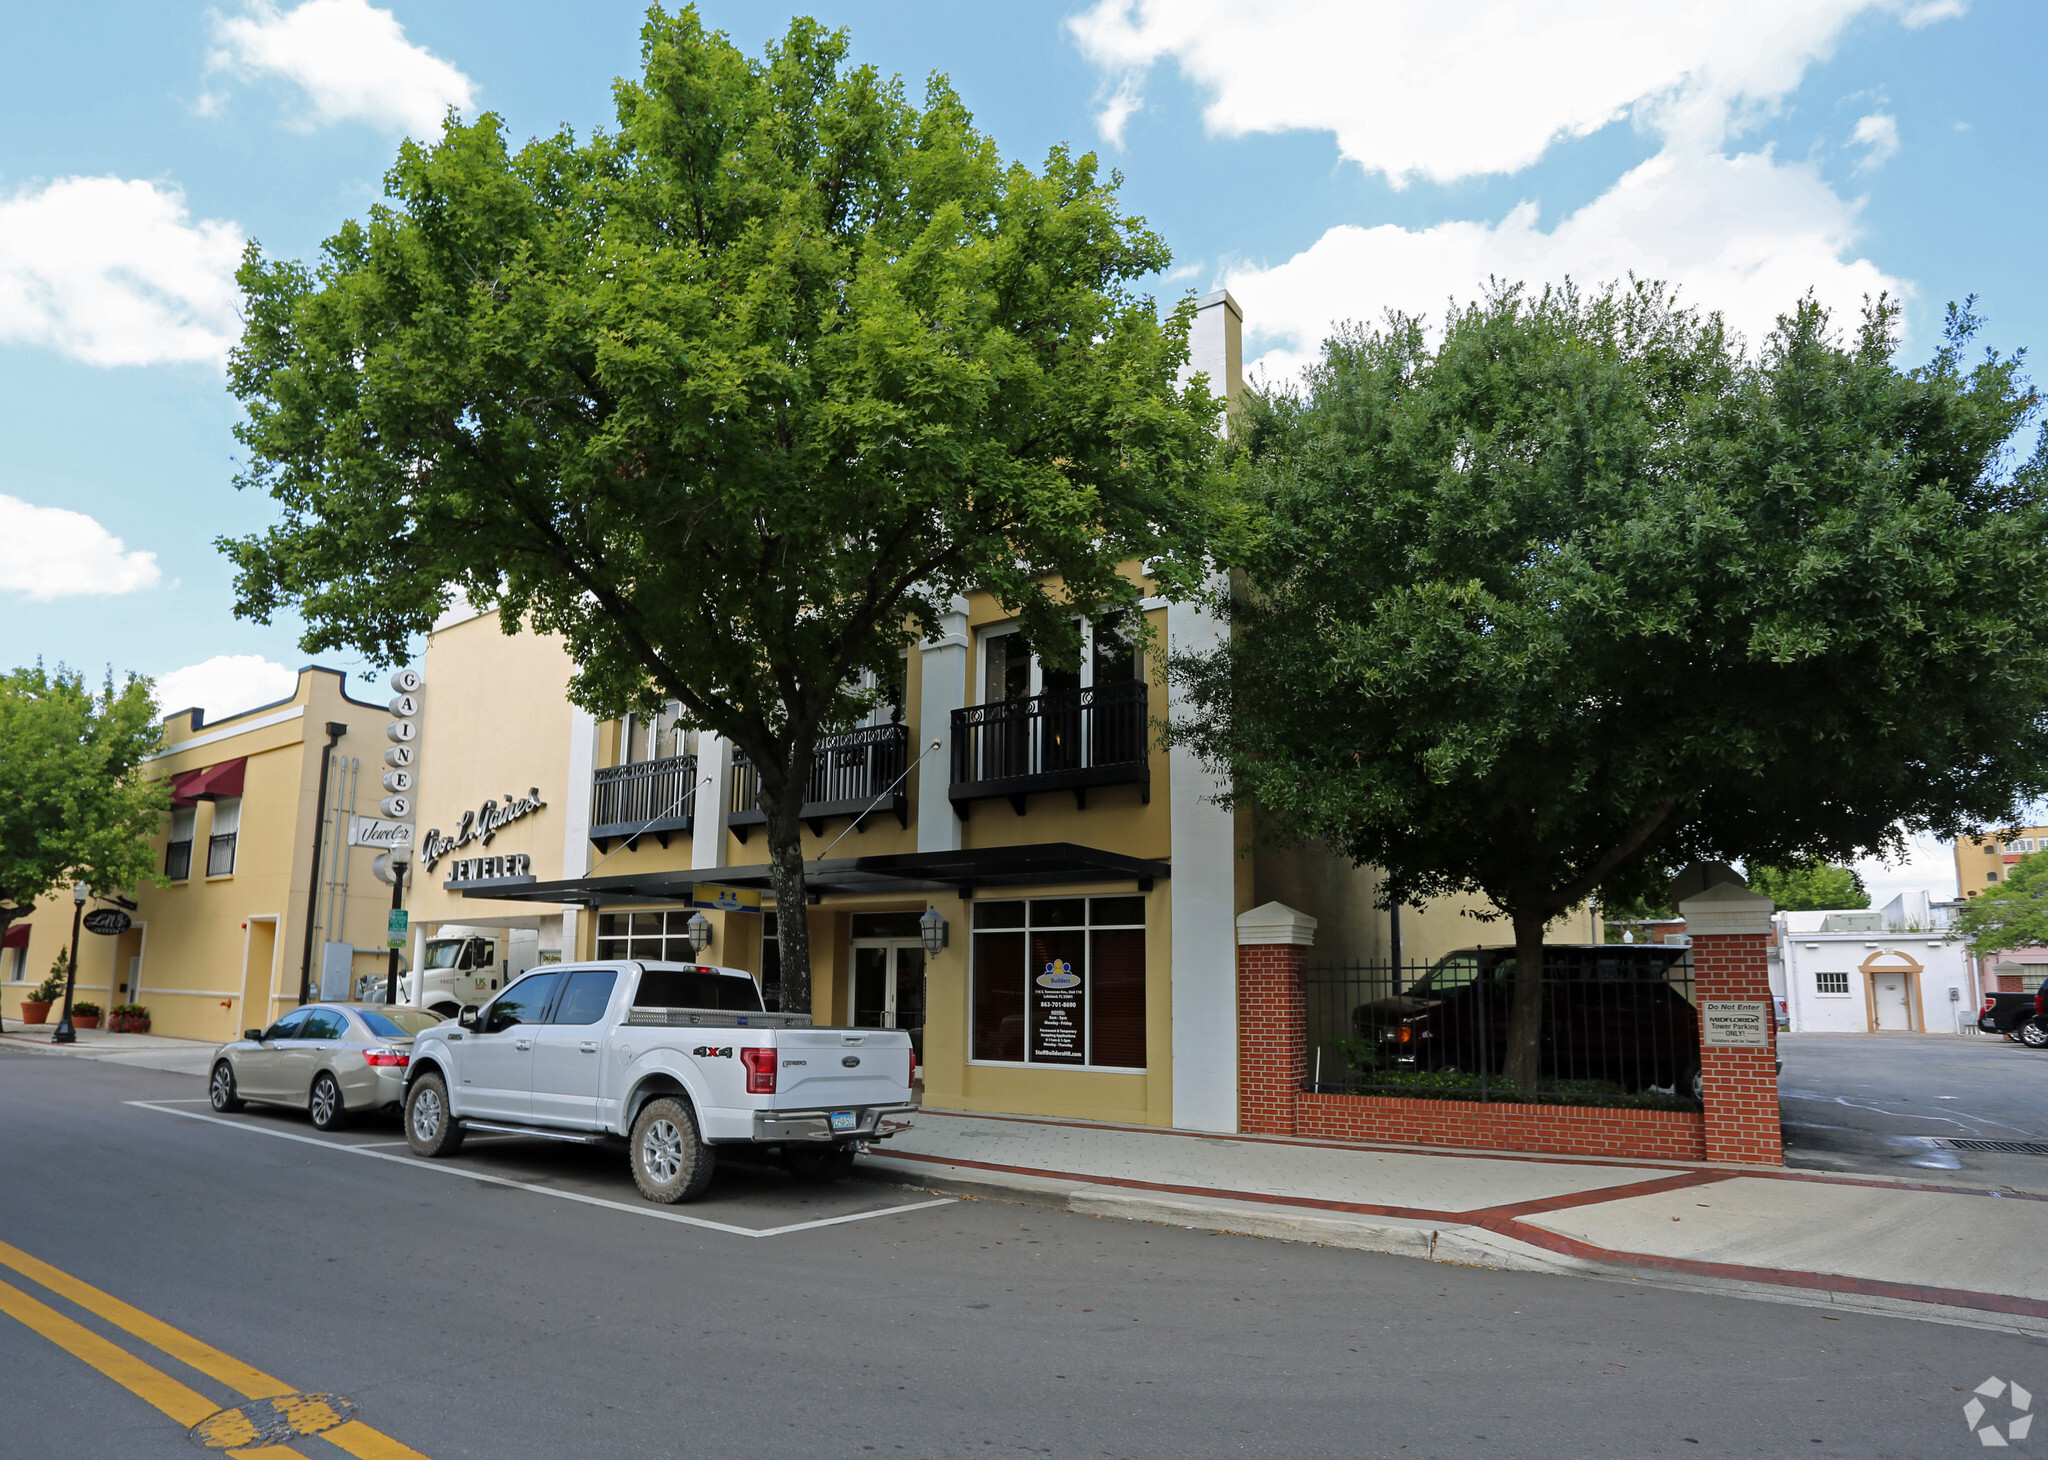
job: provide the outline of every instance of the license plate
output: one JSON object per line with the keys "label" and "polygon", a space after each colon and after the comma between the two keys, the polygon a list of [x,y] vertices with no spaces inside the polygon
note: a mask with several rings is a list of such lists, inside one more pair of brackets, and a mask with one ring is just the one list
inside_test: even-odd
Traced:
{"label": "license plate", "polygon": [[858,1128],[857,1112],[847,1111],[835,1111],[830,1113],[830,1126],[833,1131],[850,1131]]}

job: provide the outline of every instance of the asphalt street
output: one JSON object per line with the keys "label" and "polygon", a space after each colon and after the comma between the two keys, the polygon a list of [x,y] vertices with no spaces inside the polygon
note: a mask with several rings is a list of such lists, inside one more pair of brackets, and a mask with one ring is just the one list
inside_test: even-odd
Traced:
{"label": "asphalt street", "polygon": [[[628,1456],[1785,1456],[1922,1457],[1979,1452],[1962,1407],[1990,1375],[2048,1395],[2048,1344],[1972,1328],[1288,1244],[856,1182],[821,1191],[728,1163],[705,1203],[662,1210],[638,1201],[620,1155],[523,1142],[479,1143],[450,1163],[412,1163],[391,1124],[323,1138],[293,1113],[212,1118],[192,1077],[0,1051],[0,1280],[19,1293],[0,1320],[0,1456],[190,1460],[186,1427],[133,1393],[135,1359],[225,1408],[241,1394],[104,1316],[122,1311],[60,1276],[81,1280],[183,1337],[307,1392],[341,1396],[371,1430],[348,1453],[509,1460]],[[97,1367],[45,1336],[66,1324],[100,1337]],[[346,1452],[317,1436],[292,1442],[307,1460]]]}
{"label": "asphalt street", "polygon": [[2048,1054],[1994,1037],[1885,1034],[1881,1035],[1789,1035],[1781,1037],[1781,1110],[1788,1166],[2006,1187],[2048,1193],[2048,1155],[1951,1149],[1934,1143],[1951,1139],[2048,1144]]}

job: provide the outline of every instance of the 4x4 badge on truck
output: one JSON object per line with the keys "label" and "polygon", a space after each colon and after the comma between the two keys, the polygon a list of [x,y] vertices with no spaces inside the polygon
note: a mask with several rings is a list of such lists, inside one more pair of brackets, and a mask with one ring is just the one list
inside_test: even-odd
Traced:
{"label": "4x4 badge on truck", "polygon": [[847,1055],[842,1058],[842,1066],[850,1069],[856,1067],[860,1064],[860,1057],[856,1055]]}
{"label": "4x4 badge on truck", "polygon": [[696,1057],[709,1057],[730,1058],[733,1054],[733,1047],[696,1046],[691,1052]]}

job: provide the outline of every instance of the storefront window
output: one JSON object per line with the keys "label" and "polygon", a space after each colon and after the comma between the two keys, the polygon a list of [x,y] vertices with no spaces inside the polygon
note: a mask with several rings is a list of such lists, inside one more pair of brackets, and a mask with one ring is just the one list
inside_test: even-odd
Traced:
{"label": "storefront window", "polygon": [[973,913],[972,952],[973,1004],[971,1057],[977,1060],[1068,1067],[1143,1069],[1146,1065],[1144,900],[1138,896],[975,902]]}
{"label": "storefront window", "polygon": [[687,925],[692,911],[686,908],[662,911],[600,914],[596,955],[599,959],[694,964],[697,960],[687,936]]}

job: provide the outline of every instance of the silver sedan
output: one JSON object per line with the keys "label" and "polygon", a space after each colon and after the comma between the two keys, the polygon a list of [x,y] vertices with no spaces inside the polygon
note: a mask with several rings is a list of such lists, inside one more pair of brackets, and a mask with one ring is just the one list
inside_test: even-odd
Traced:
{"label": "silver sedan", "polygon": [[220,1047],[211,1066],[208,1087],[211,1106],[222,1114],[240,1110],[247,1101],[306,1108],[316,1129],[337,1130],[350,1116],[371,1111],[395,1111],[400,1103],[414,1035],[444,1021],[423,1009],[349,1003],[319,1003],[291,1010],[266,1030],[246,1030],[243,1039]]}

